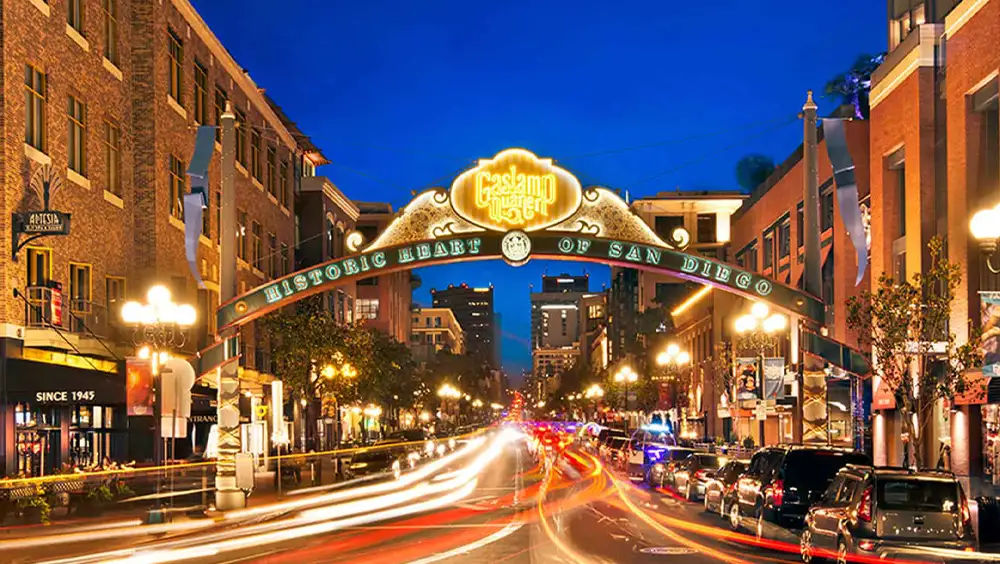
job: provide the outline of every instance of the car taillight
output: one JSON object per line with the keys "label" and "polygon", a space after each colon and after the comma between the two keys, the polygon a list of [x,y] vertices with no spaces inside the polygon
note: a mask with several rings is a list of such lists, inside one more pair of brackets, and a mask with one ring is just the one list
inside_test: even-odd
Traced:
{"label": "car taillight", "polygon": [[968,504],[967,500],[963,499],[961,503],[961,533],[963,534],[971,532],[972,530],[971,513]]}
{"label": "car taillight", "polygon": [[860,549],[867,551],[872,551],[875,547],[875,542],[868,540],[860,541],[858,545]]}
{"label": "car taillight", "polygon": [[707,473],[708,472],[704,469],[700,469],[695,472],[694,477],[699,480],[704,479]]}
{"label": "car taillight", "polygon": [[860,502],[858,512],[858,520],[866,522],[871,522],[872,518],[872,487],[868,486],[863,492]]}
{"label": "car taillight", "polygon": [[780,479],[775,480],[769,488],[771,493],[772,505],[775,507],[780,507],[783,502],[783,496],[784,492],[783,481]]}

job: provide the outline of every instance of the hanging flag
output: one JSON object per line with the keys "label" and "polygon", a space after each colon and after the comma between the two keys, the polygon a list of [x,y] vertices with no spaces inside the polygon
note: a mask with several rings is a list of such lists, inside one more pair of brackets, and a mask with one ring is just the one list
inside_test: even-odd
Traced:
{"label": "hanging flag", "polygon": [[215,126],[199,126],[197,131],[194,151],[186,174],[190,177],[190,192],[184,195],[183,200],[185,231],[185,244],[186,258],[193,277],[196,281],[199,288],[205,288],[197,263],[198,240],[202,229],[202,218],[208,203],[208,168],[213,153],[215,138]]}
{"label": "hanging flag", "polygon": [[785,359],[782,357],[768,357],[763,359],[764,399],[773,400],[784,398],[784,385]]}
{"label": "hanging flag", "polygon": [[859,201],[854,165],[847,146],[844,119],[824,118],[822,122],[824,137],[828,154],[833,170],[841,219],[857,253],[857,265],[856,286],[861,282],[867,267],[868,253],[866,238]]}

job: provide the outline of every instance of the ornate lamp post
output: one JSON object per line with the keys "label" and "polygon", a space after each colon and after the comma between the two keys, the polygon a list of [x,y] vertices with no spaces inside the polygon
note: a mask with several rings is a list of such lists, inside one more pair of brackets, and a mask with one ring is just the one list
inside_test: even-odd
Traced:
{"label": "ornate lamp post", "polygon": [[994,274],[1000,274],[1000,270],[992,265],[991,259],[997,248],[998,242],[1000,239],[1000,204],[997,207],[981,210],[974,214],[970,221],[970,230],[974,238],[979,242],[980,248],[986,258],[986,264],[990,272]]}
{"label": "ornate lamp post", "polygon": [[[758,370],[760,401],[764,401],[763,355],[766,350],[773,349],[777,344],[778,335],[788,328],[788,317],[777,313],[771,314],[768,306],[762,302],[755,302],[751,308],[750,314],[743,315],[736,319],[735,324],[736,333],[740,336],[740,343],[741,347],[755,352],[758,358],[759,366]],[[759,420],[759,427],[761,446],[764,446],[765,430],[765,420]]]}
{"label": "ornate lamp post", "polygon": [[[121,316],[124,323],[133,327],[133,340],[140,358],[149,359],[153,376],[154,457],[156,466],[163,465],[162,412],[163,390],[161,374],[161,368],[169,359],[169,350],[183,347],[186,342],[189,328],[197,321],[197,313],[193,306],[186,304],[177,304],[172,301],[170,291],[164,286],[158,285],[148,289],[146,304],[131,300],[124,304],[121,311]],[[175,422],[172,417],[170,437],[175,437],[177,431]],[[157,494],[160,490],[161,473],[157,471]],[[160,509],[160,499],[157,495],[156,510]],[[174,393],[175,401],[179,394]]]}
{"label": "ornate lamp post", "polygon": [[679,345],[674,343],[670,343],[657,355],[656,360],[657,365],[660,366],[663,372],[662,379],[669,384],[674,406],[677,409],[678,427],[682,412],[679,400],[678,402],[679,393],[678,388],[681,370],[690,364],[691,358],[689,353],[680,349]]}
{"label": "ornate lamp post", "polygon": [[604,389],[598,384],[593,384],[585,390],[584,395],[585,397],[593,402],[595,420],[597,419],[598,403],[604,395]]}
{"label": "ornate lamp post", "polygon": [[448,399],[453,400],[457,403],[458,400],[463,397],[463,393],[450,384],[446,383],[439,388],[438,392],[437,392],[442,401],[442,412],[450,416],[448,406],[449,406]]}
{"label": "ornate lamp post", "polygon": [[616,383],[624,383],[624,400],[623,400],[625,415],[625,430],[627,434],[629,429],[628,410],[628,391],[629,383],[635,383],[638,379],[638,374],[630,367],[626,365],[619,369],[617,373],[613,376]]}

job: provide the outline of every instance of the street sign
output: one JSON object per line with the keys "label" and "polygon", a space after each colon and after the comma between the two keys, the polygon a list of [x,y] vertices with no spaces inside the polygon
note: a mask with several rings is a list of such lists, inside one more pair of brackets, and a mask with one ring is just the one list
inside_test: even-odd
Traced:
{"label": "street sign", "polygon": [[70,214],[56,211],[32,211],[23,213],[14,213],[15,220],[20,226],[20,232],[26,234],[36,234],[65,235],[69,234],[70,226]]}
{"label": "street sign", "polygon": [[761,421],[765,421],[767,418],[767,406],[763,401],[757,404],[755,411],[755,416],[756,420]]}

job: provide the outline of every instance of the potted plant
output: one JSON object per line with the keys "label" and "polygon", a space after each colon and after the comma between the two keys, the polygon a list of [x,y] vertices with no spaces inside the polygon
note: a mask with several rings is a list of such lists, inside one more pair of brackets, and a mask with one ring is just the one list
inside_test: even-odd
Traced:
{"label": "potted plant", "polygon": [[35,486],[34,492],[30,495],[17,500],[16,504],[21,513],[22,517],[26,524],[48,524],[50,519],[51,508],[44,490],[41,486]]}
{"label": "potted plant", "polygon": [[121,500],[133,497],[135,493],[123,480],[117,479],[114,483],[113,491],[115,500]]}
{"label": "potted plant", "polygon": [[114,495],[109,486],[105,483],[100,483],[88,489],[84,496],[84,502],[81,508],[84,513],[91,516],[100,515],[103,511],[104,505],[114,499]]}

